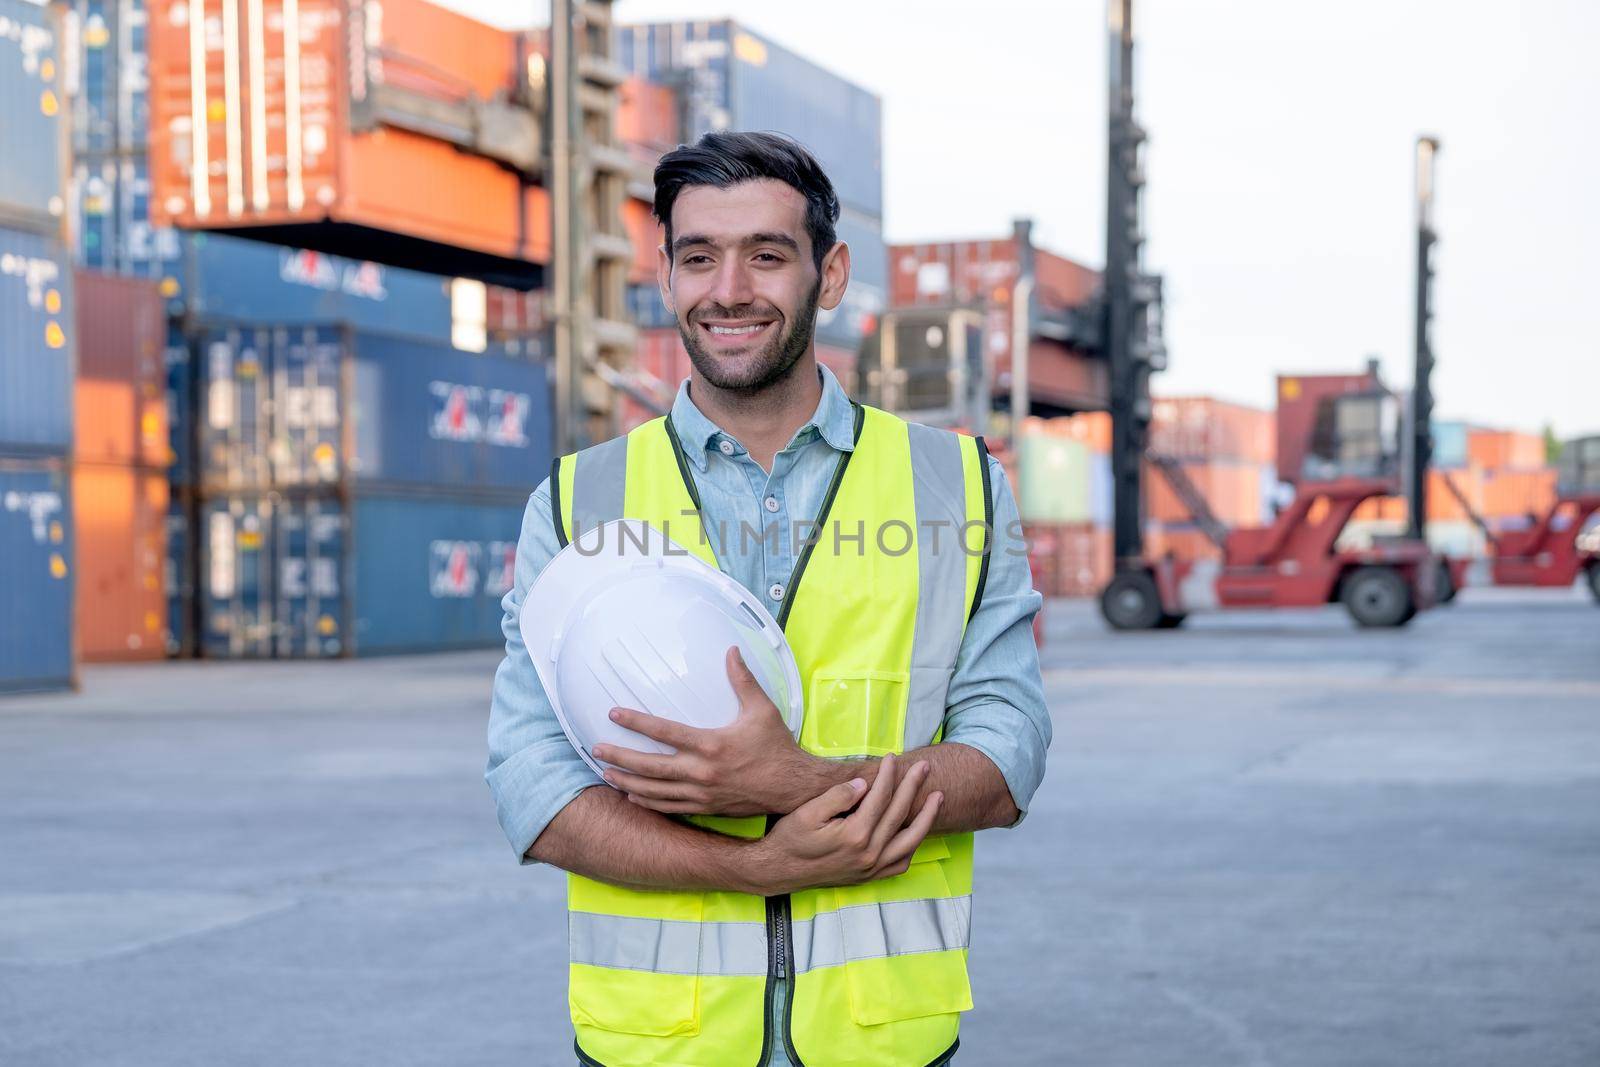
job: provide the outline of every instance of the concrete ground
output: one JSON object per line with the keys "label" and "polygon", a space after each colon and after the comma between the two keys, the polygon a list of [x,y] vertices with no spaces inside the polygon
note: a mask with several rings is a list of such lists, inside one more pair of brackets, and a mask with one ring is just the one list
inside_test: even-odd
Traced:
{"label": "concrete ground", "polygon": [[[1592,1066],[1600,1062],[1600,611],[1579,595],[1469,590],[1455,607],[1425,615],[1402,633],[1356,632],[1338,611],[1210,617],[1176,633],[1110,635],[1083,603],[1052,603],[1044,665],[1057,728],[1049,775],[1023,827],[982,837],[972,965],[976,990],[960,1060],[964,1065]],[[515,866],[479,776],[493,653],[318,664],[174,664],[87,669],[81,694],[0,700],[0,1064],[569,1064],[561,878],[553,871]]]}

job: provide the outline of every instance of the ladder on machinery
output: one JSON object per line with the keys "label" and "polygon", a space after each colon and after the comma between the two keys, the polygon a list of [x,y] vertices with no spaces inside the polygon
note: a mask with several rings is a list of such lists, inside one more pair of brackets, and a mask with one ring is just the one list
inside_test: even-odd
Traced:
{"label": "ladder on machinery", "polygon": [[1204,496],[1190,478],[1179,460],[1169,455],[1148,450],[1145,454],[1146,460],[1159,471],[1206,537],[1220,549],[1225,551],[1228,529],[1215,515]]}
{"label": "ladder on machinery", "polygon": [[1481,514],[1476,510],[1463,491],[1448,471],[1440,471],[1441,479],[1463,511],[1485,537],[1487,545],[1491,547],[1496,543],[1496,537]]}

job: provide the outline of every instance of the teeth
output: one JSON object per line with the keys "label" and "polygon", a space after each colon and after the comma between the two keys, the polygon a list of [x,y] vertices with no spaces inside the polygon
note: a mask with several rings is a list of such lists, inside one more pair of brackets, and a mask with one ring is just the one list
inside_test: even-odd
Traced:
{"label": "teeth", "polygon": [[720,335],[741,335],[757,332],[763,328],[765,324],[754,325],[738,327],[708,326],[710,332]]}

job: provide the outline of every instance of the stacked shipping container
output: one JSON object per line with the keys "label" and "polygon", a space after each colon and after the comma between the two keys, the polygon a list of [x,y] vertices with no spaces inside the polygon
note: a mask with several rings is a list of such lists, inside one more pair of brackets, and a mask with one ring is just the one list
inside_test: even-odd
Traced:
{"label": "stacked shipping container", "polygon": [[0,0],[0,145],[5,149],[0,171],[0,591],[0,691],[60,688],[71,684],[75,673],[72,638],[73,530],[68,458],[72,440],[71,386],[74,360],[73,291],[62,234],[66,150],[60,36],[54,12],[25,0]]}
{"label": "stacked shipping container", "polygon": [[167,621],[163,587],[169,490],[167,469],[171,458],[167,425],[166,384],[167,327],[163,300],[154,281],[75,271],[79,368],[75,388],[74,511],[77,522],[77,624],[80,655],[87,661],[159,658],[165,654]]}

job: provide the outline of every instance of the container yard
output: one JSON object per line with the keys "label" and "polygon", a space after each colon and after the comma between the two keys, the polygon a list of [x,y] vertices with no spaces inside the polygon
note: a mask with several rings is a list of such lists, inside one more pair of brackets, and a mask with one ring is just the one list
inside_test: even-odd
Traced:
{"label": "container yard", "polygon": [[[570,1063],[890,1066],[1600,1064],[1594,899],[1600,855],[1600,379],[1575,250],[1600,241],[1593,152],[1540,117],[1547,101],[1598,94],[1588,11],[1469,11],[1438,1],[1386,13],[1388,44],[1255,0],[1234,11],[1108,0],[1103,10],[1036,7],[985,22],[822,0],[817,10],[562,0],[526,12],[484,0],[0,0],[0,851],[0,1006],[0,1063]],[[608,517],[673,536],[648,562],[605,560],[582,535]],[[811,516],[880,527],[857,550],[768,536]],[[700,676],[706,642],[737,643],[756,684]],[[936,529],[947,509],[971,556],[947,567]],[[594,719],[643,750],[606,751],[584,733]],[[855,774],[848,806],[809,818]],[[646,711],[635,732],[610,707]]]}

